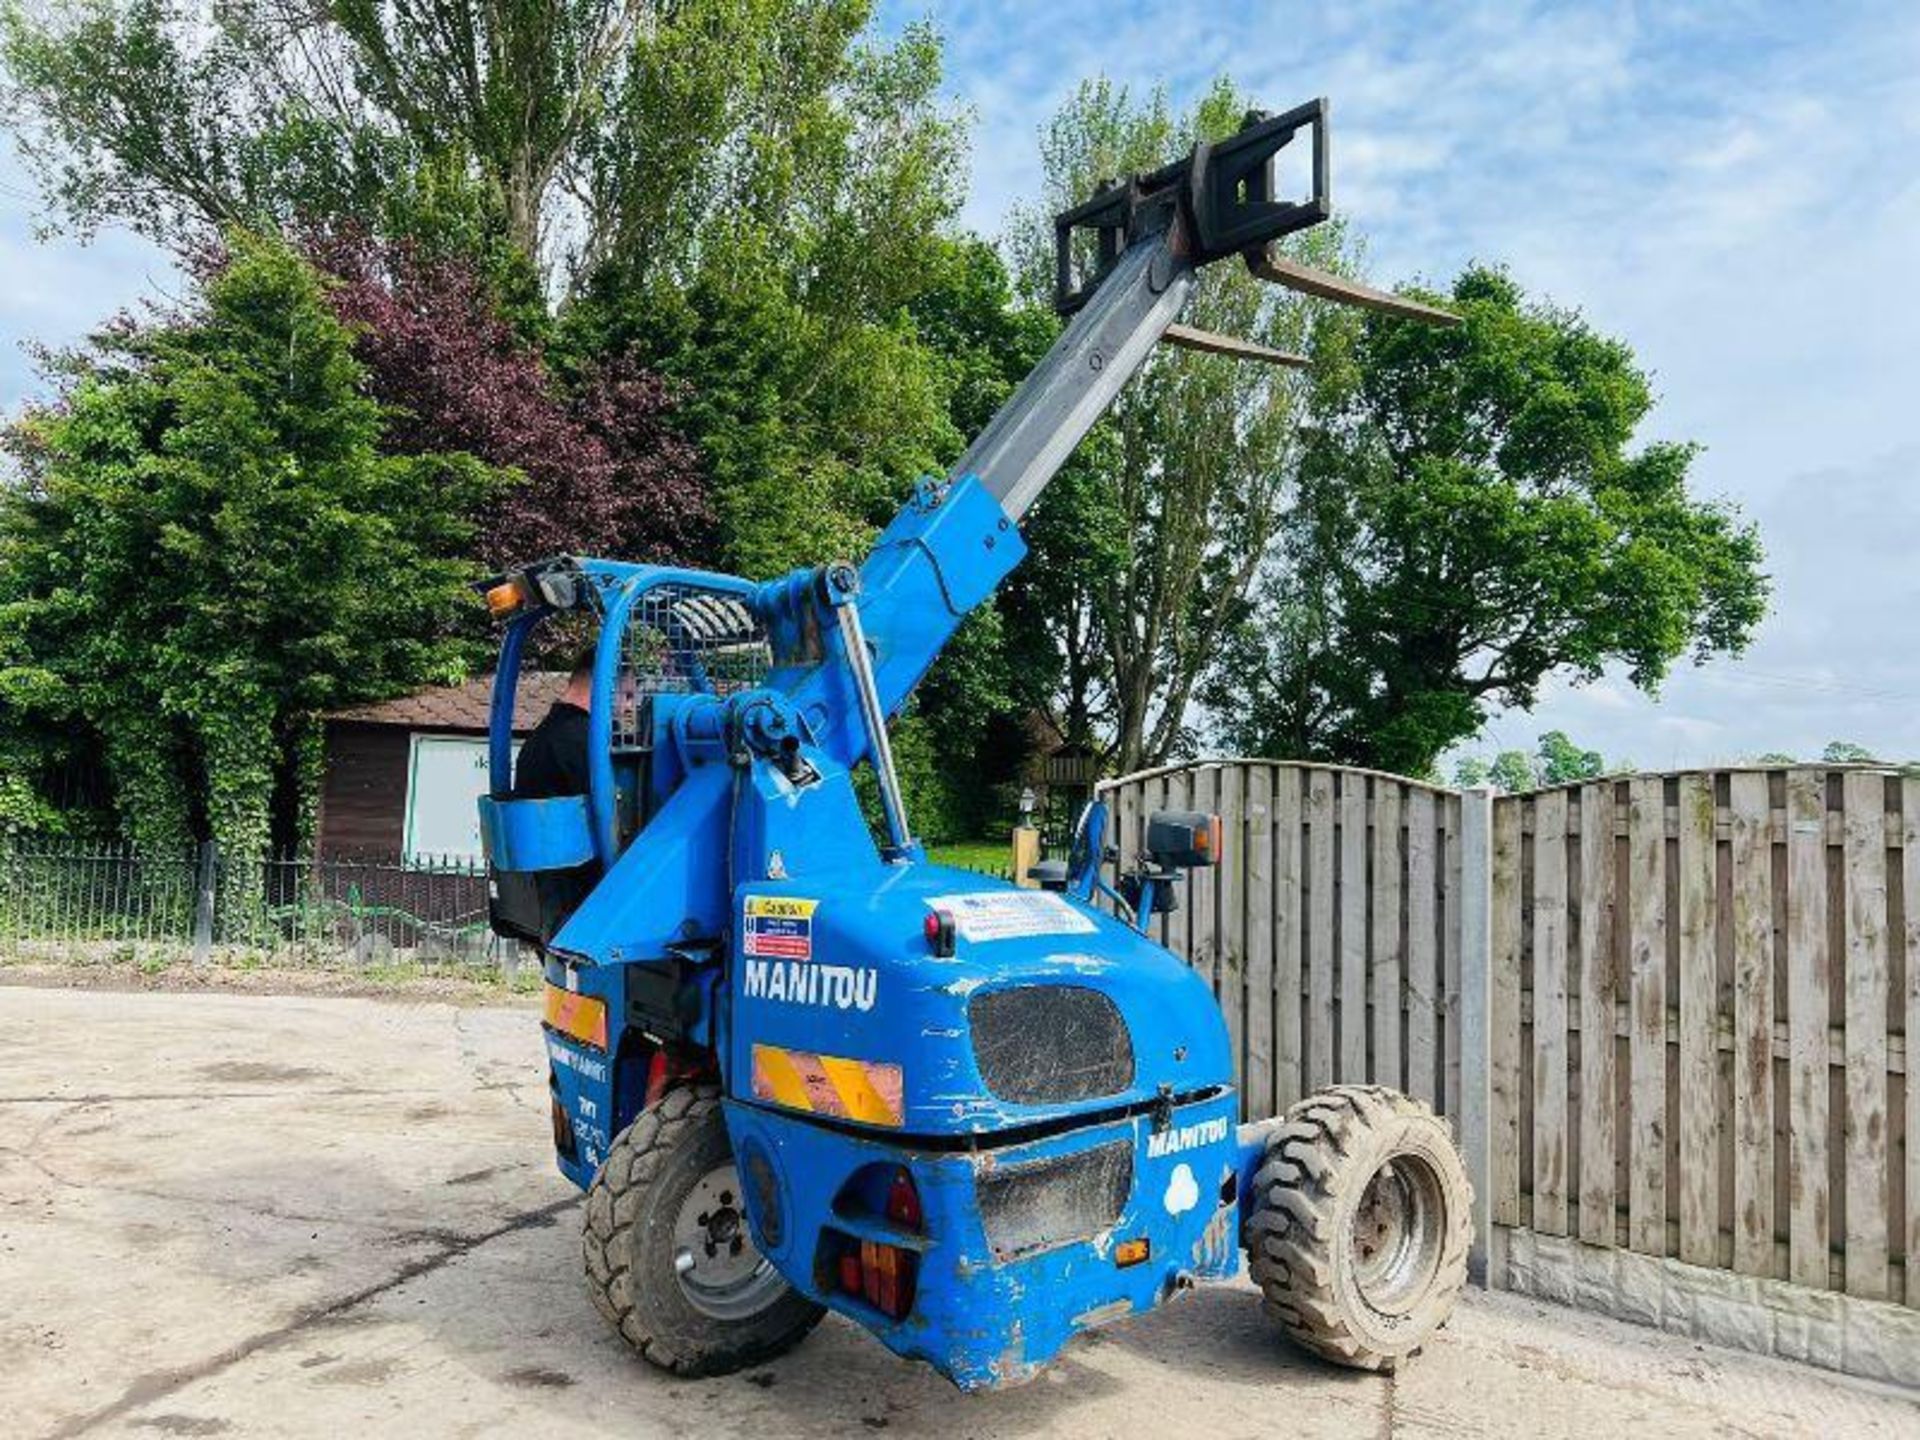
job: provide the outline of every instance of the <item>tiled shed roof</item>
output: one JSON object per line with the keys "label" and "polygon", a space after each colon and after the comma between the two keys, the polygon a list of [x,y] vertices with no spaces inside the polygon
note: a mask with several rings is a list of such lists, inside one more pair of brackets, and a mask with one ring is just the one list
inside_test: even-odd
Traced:
{"label": "tiled shed roof", "polygon": [[[431,687],[391,700],[346,708],[330,713],[328,720],[401,727],[424,732],[483,732],[487,729],[492,690],[492,676],[485,676],[456,687]],[[515,708],[515,733],[526,733],[536,726],[565,688],[567,676],[564,672],[522,672],[518,683]]]}

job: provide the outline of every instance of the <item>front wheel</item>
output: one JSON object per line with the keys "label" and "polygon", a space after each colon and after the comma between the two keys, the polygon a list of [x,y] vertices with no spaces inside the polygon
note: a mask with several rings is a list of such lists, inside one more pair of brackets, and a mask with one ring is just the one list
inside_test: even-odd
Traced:
{"label": "front wheel", "polygon": [[649,1362],[684,1376],[723,1374],[759,1363],[796,1346],[822,1317],[822,1309],[793,1289],[753,1244],[716,1087],[703,1085],[671,1089],[618,1137],[588,1191],[582,1252],[589,1292],[601,1315]]}
{"label": "front wheel", "polygon": [[1465,1281],[1472,1195],[1465,1169],[1445,1124],[1425,1106],[1398,1091],[1372,1086],[1336,1086],[1314,1093],[1293,1106],[1275,1132],[1255,1179],[1254,1203],[1245,1234],[1251,1276],[1261,1289],[1266,1307],[1298,1344],[1332,1361],[1356,1368],[1390,1372],[1449,1319]]}

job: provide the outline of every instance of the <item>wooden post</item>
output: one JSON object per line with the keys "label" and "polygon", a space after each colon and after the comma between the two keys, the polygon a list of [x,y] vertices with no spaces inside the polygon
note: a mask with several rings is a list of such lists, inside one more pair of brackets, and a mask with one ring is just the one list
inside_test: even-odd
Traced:
{"label": "wooden post", "polygon": [[1819,1290],[1831,1286],[1831,1195],[1828,1150],[1829,1100],[1830,951],[1828,921],[1827,784],[1824,770],[1795,768],[1787,774],[1787,821],[1789,1094],[1788,1115],[1789,1280]]}
{"label": "wooden post", "polygon": [[1738,771],[1731,778],[1732,913],[1734,966],[1734,1268],[1738,1273],[1773,1277],[1776,1218],[1774,1039],[1775,1031],[1775,946],[1773,904],[1773,827],[1768,774]]}
{"label": "wooden post", "polygon": [[1567,1235],[1568,1121],[1568,868],[1567,861],[1568,793],[1563,787],[1540,792],[1534,799],[1534,841],[1532,958],[1533,962],[1533,1193],[1532,1228],[1544,1234]]}
{"label": "wooden post", "polygon": [[1459,1141],[1474,1194],[1474,1234],[1468,1270],[1475,1283],[1490,1287],[1496,1280],[1489,1272],[1492,1210],[1491,1047],[1490,1019],[1492,999],[1492,790],[1481,786],[1462,795],[1460,828],[1461,876],[1458,899],[1460,916],[1460,1048],[1461,1088],[1457,1108]]}
{"label": "wooden post", "polygon": [[1661,1258],[1667,1254],[1667,931],[1664,779],[1643,774],[1630,782],[1629,835],[1630,976],[1629,1229],[1631,1249]]}
{"label": "wooden post", "polygon": [[1616,982],[1618,963],[1614,944],[1615,836],[1615,781],[1604,779],[1583,788],[1580,794],[1579,922],[1581,1053],[1579,1234],[1584,1242],[1608,1248],[1616,1244]]}
{"label": "wooden post", "polygon": [[1889,1224],[1888,1183],[1887,1007],[1891,976],[1887,927],[1886,778],[1871,771],[1848,771],[1843,776],[1845,884],[1844,1057],[1845,1068],[1844,1169],[1846,1204],[1845,1241],[1845,1284],[1848,1295],[1877,1300],[1888,1299]]}
{"label": "wooden post", "polygon": [[1011,845],[1012,878],[1017,885],[1028,888],[1037,888],[1037,882],[1030,877],[1029,871],[1040,860],[1040,838],[1038,828],[1022,825],[1012,830]]}
{"label": "wooden post", "polygon": [[1723,1119],[1720,1108],[1717,1042],[1719,1011],[1717,964],[1718,905],[1717,901],[1716,806],[1711,772],[1685,774],[1679,781],[1678,891],[1679,1107],[1679,1256],[1686,1262],[1710,1267],[1717,1265],[1720,1138]]}

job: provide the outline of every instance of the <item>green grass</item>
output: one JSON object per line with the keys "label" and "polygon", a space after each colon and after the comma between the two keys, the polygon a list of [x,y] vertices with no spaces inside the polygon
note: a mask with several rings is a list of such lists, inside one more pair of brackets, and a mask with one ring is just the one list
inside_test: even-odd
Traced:
{"label": "green grass", "polygon": [[983,871],[1005,872],[1011,865],[1011,845],[1009,840],[978,839],[928,846],[928,858],[936,863]]}

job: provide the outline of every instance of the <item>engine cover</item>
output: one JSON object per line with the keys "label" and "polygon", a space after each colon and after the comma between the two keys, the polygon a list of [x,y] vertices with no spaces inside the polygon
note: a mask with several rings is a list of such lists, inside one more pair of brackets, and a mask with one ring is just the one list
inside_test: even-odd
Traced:
{"label": "engine cover", "polygon": [[[737,896],[732,952],[729,1090],[742,1102],[910,1136],[977,1135],[1040,1125],[1071,1115],[1123,1111],[1232,1085],[1233,1068],[1226,1028],[1209,987],[1189,966],[1113,917],[1054,893],[1022,889],[969,872],[924,863],[880,866],[848,885],[768,881],[742,887]],[[936,911],[953,917],[954,954],[942,958],[928,939],[927,918]]]}

